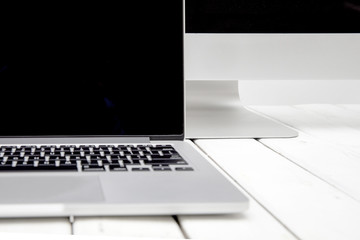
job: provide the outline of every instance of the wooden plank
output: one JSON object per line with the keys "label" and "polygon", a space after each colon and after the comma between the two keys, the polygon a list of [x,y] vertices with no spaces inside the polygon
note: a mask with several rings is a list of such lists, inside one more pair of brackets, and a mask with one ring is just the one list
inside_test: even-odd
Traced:
{"label": "wooden plank", "polygon": [[[360,239],[359,223],[360,219],[360,203],[297,165],[254,140],[238,139],[232,140],[198,140],[197,144],[204,150],[228,173],[283,224],[301,239]],[[222,229],[203,228],[197,230],[208,236],[221,235]],[[228,233],[226,236],[236,235],[240,228],[235,224],[233,229],[226,229]],[[185,228],[186,232],[192,237],[191,228]],[[262,227],[257,230],[262,232]]]}
{"label": "wooden plank", "polygon": [[251,109],[266,115],[283,123],[307,134],[314,137],[326,142],[331,143],[338,146],[342,146],[348,148],[352,148],[355,152],[360,146],[360,131],[348,126],[338,122],[335,122],[331,119],[325,116],[324,116],[292,106],[252,106]]}
{"label": "wooden plank", "polygon": [[21,219],[16,218],[12,219],[0,219],[0,232],[14,233],[39,234],[71,234],[71,225],[68,218],[27,218]]}
{"label": "wooden plank", "polygon": [[[0,239],[3,240],[25,240],[23,239],[30,240],[50,240],[48,239],[55,240],[134,240],[137,238],[121,238],[114,236],[103,236],[75,235],[53,234],[49,234],[27,233],[12,233],[0,232]],[[155,240],[157,239],[153,239],[147,238],[147,240]]]}
{"label": "wooden plank", "polygon": [[[316,175],[360,201],[360,160],[360,147],[356,147],[360,142],[360,137],[348,147],[346,144],[330,144],[335,141],[330,142],[325,140],[333,135],[334,130],[345,127],[354,130],[353,139],[360,128],[360,112],[353,111],[333,105],[317,104],[299,105],[294,108],[287,109],[295,118],[291,120],[292,126],[315,136],[321,137],[321,140],[302,133],[297,138],[285,140],[283,139],[262,139],[261,142],[295,162],[309,171]],[[289,116],[277,113],[276,117],[278,120],[286,122]],[[312,126],[311,122],[303,124],[309,117],[317,119]],[[330,124],[333,125],[320,132],[316,130]],[[267,115],[272,115],[269,111]]]}
{"label": "wooden plank", "polygon": [[335,125],[342,126],[346,126],[352,128],[357,131],[360,131],[360,112],[354,111],[349,109],[343,108],[340,106],[333,105],[327,104],[311,104],[307,105],[300,105],[294,106],[298,109],[299,109],[317,114],[319,116],[325,117],[327,120]]}
{"label": "wooden plank", "polygon": [[176,239],[184,237],[178,225],[172,217],[164,216],[154,217],[76,217],[73,226],[75,235],[110,235],[124,237],[129,237],[140,238],[144,237],[151,238],[171,238]]}
{"label": "wooden plank", "polygon": [[179,220],[187,236],[196,239],[249,239],[247,240],[256,239],[296,239],[293,235],[272,216],[250,196],[247,195],[250,201],[250,208],[245,213],[234,215],[222,215],[200,216],[179,216]]}
{"label": "wooden plank", "polygon": [[[290,122],[293,127],[308,134],[300,133],[299,138],[291,139],[263,139],[260,141],[298,164],[319,177],[358,200],[360,200],[360,174],[359,176],[360,168],[360,112],[353,111],[348,109],[333,105],[315,104],[309,105],[300,105],[283,110],[284,107],[268,108],[260,108],[260,111],[266,109],[266,114],[286,123]],[[334,135],[338,137],[344,137],[340,131],[343,131],[350,135],[351,140],[350,144],[343,139],[334,139]]]}
{"label": "wooden plank", "polygon": [[289,139],[261,139],[260,142],[289,159],[300,166],[354,198],[360,201],[360,153],[352,152],[342,147],[335,146],[302,133],[301,132],[297,138]]}

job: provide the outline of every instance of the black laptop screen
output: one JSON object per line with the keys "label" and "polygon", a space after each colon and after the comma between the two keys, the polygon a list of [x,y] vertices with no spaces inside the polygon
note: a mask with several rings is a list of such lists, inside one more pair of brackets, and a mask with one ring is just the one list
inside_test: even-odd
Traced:
{"label": "black laptop screen", "polygon": [[81,4],[49,3],[39,5],[18,3],[17,6],[1,6],[0,48],[0,103],[1,108],[0,135],[13,136],[44,135],[183,135],[183,35],[182,0],[157,0],[155,1],[119,1],[113,4],[100,1]]}

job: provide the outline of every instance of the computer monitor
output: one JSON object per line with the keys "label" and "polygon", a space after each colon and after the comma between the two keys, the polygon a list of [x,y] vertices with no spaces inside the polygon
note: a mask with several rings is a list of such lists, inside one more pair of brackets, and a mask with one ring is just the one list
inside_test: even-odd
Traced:
{"label": "computer monitor", "polygon": [[[259,86],[263,84],[270,87],[274,82],[278,92],[272,93],[280,95],[292,86],[306,86],[315,95],[321,95],[322,89],[325,93],[328,88],[350,84],[349,90],[354,91],[353,85],[360,87],[359,81],[352,80],[360,80],[360,29],[360,2],[356,0],[296,0],[292,1],[278,0],[215,0],[210,1],[192,0],[186,0],[185,70],[185,79],[190,80],[223,80],[239,80],[240,87],[243,81],[245,87],[254,82],[253,86]],[[254,88],[246,92],[240,88],[240,95],[242,102],[247,102],[247,97],[262,98],[261,94],[270,90],[258,89]],[[271,131],[263,137],[281,137],[276,131]],[[251,137],[251,132],[244,136],[240,133],[232,137]],[[310,88],[315,81],[319,85],[317,89]],[[262,137],[257,130],[252,137]],[[311,98],[310,93],[305,92],[312,101],[319,98]],[[246,129],[252,128],[247,120],[245,124],[249,125]],[[283,96],[290,96],[297,95],[288,93]]]}

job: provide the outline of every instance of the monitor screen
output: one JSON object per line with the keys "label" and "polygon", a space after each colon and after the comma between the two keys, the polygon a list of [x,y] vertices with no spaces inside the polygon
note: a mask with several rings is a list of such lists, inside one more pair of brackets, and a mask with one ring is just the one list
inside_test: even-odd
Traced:
{"label": "monitor screen", "polygon": [[283,0],[186,0],[186,32],[189,33],[360,33],[360,0],[293,0],[291,1]]}
{"label": "monitor screen", "polygon": [[360,59],[360,0],[295,0],[291,1],[281,0],[186,0],[185,70],[185,78],[189,80],[314,80],[355,80],[360,79],[360,68],[358,67]]}
{"label": "monitor screen", "polygon": [[87,2],[82,4],[55,3],[37,4],[33,2],[25,3],[18,3],[13,6],[2,6],[1,13],[0,45],[1,49],[0,60],[0,102],[2,111],[0,123],[0,136],[56,135],[147,135],[183,135],[183,6],[181,0],[158,0],[156,1],[125,1],[116,3],[100,2]]}

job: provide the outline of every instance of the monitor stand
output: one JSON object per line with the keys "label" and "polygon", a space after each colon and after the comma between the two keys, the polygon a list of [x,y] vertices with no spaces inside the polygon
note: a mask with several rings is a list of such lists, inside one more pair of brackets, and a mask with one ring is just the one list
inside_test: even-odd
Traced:
{"label": "monitor stand", "polygon": [[295,137],[299,134],[292,129],[280,123],[274,121],[266,117],[257,114],[247,109],[241,105],[238,90],[238,81],[186,81],[186,126],[185,137],[189,139],[210,138],[284,138]]}

